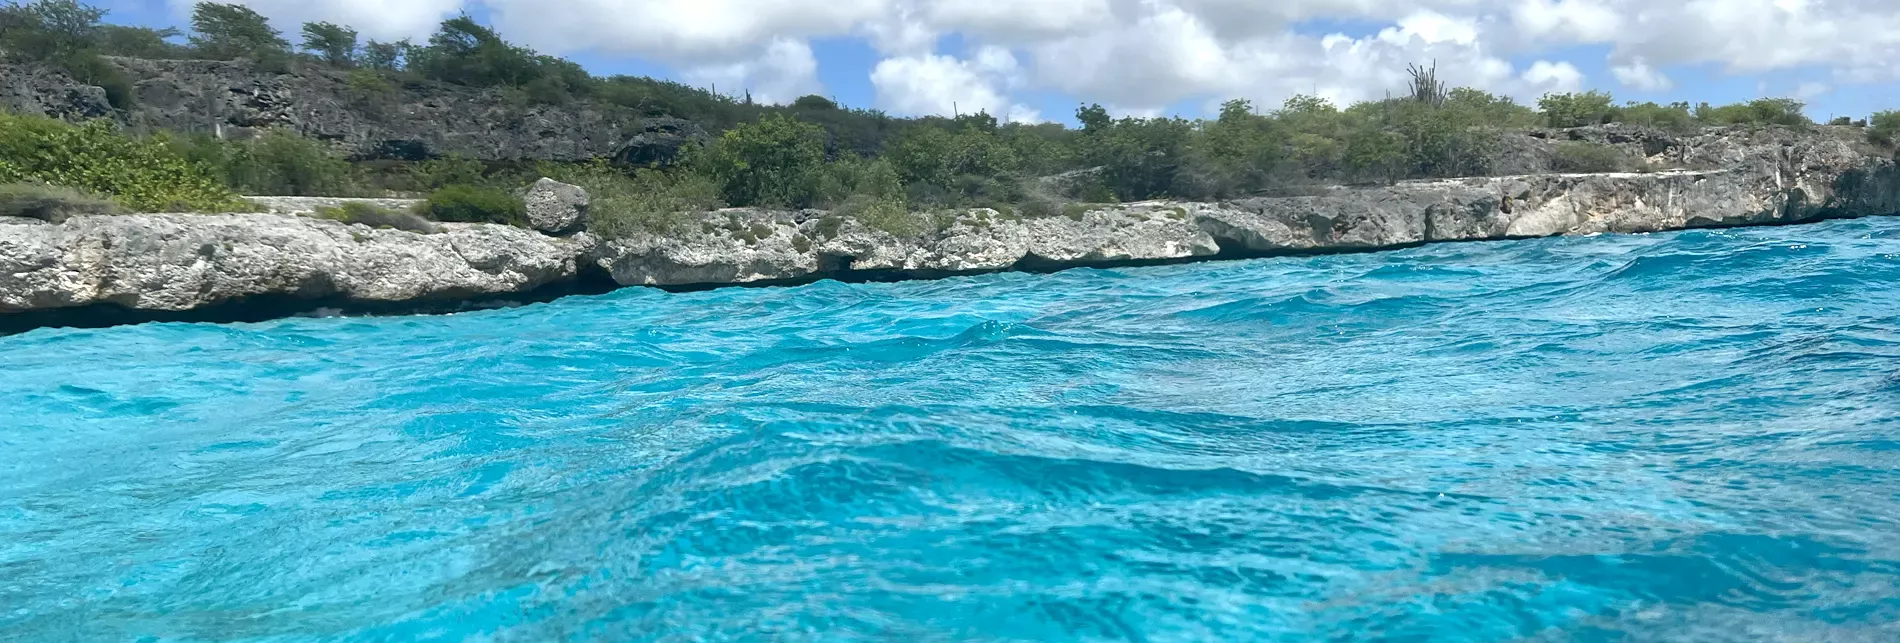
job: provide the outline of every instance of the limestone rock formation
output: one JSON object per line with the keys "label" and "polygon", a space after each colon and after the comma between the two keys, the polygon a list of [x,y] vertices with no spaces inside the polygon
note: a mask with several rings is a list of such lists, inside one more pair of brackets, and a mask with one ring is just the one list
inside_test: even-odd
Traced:
{"label": "limestone rock formation", "polygon": [[577,231],[584,227],[585,219],[590,202],[589,196],[583,188],[544,177],[529,187],[524,196],[528,220],[531,226],[544,233],[558,235]]}
{"label": "limestone rock formation", "polygon": [[506,226],[445,223],[441,234],[419,234],[316,219],[268,214],[186,215],[77,216],[60,225],[0,226],[0,313],[112,304],[136,310],[180,311],[263,296],[367,302],[414,302],[522,292],[576,278],[579,258],[591,249],[591,237],[560,239]]}
{"label": "limestone rock formation", "polygon": [[304,65],[287,74],[263,70],[246,61],[106,59],[135,81],[136,108],[124,112],[112,110],[102,89],[74,81],[66,75],[41,66],[0,64],[0,109],[73,119],[113,117],[132,127],[208,134],[229,139],[244,139],[268,128],[284,128],[306,137],[328,141],[352,158],[416,160],[452,155],[485,160],[533,160],[570,161],[613,158],[662,163],[669,161],[680,147],[707,134],[692,122],[670,117],[644,118],[604,106],[580,101],[565,105],[522,105],[511,101],[499,90],[430,83],[402,85],[353,82],[349,72]]}
{"label": "limestone rock formation", "polygon": [[[1219,203],[1158,202],[1081,207],[1043,218],[987,209],[928,215],[898,229],[821,211],[722,210],[688,217],[673,226],[600,242],[586,231],[562,238],[496,224],[445,224],[440,234],[418,234],[277,214],[81,216],[57,225],[27,220],[0,221],[0,323],[7,314],[107,304],[138,311],[183,311],[266,296],[304,301],[427,302],[513,294],[605,274],[621,285],[680,287],[791,283],[820,279],[918,278],[1013,269],[1051,269],[1299,253],[1386,249],[1428,242],[1656,231],[1698,227],[1796,223],[1836,217],[1900,214],[1900,171],[1887,155],[1871,154],[1856,139],[1833,131],[1789,131],[1713,132],[1674,138],[1650,158],[1709,168],[1616,174],[1542,174],[1404,182],[1389,186],[1324,188],[1298,196],[1258,197]],[[549,230],[570,230],[580,195],[550,180],[536,186],[537,225]],[[267,201],[276,209],[294,211],[309,204]],[[1652,139],[1633,137],[1617,145],[1649,146]]]}

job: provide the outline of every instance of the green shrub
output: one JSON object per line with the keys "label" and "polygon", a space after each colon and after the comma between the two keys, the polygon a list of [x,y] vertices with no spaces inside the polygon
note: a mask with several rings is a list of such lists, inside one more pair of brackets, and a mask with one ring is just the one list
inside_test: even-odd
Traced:
{"label": "green shrub", "polygon": [[1548,127],[1565,128],[1598,124],[1609,122],[1615,111],[1612,105],[1612,96],[1607,93],[1595,91],[1579,93],[1546,94],[1537,102]]}
{"label": "green shrub", "polygon": [[1697,123],[1688,103],[1682,102],[1663,105],[1652,102],[1637,103],[1633,101],[1622,107],[1615,108],[1610,118],[1615,121],[1679,131],[1693,128]]}
{"label": "green shrub", "polygon": [[701,166],[721,187],[725,201],[736,206],[809,207],[816,199],[825,160],[824,129],[789,117],[773,115],[732,129],[724,133],[708,150]]}
{"label": "green shrub", "polygon": [[833,210],[837,214],[854,218],[868,227],[901,237],[915,236],[926,232],[930,227],[925,214],[909,212],[907,205],[902,200],[895,198],[882,198],[865,195],[855,195]]}
{"label": "green shrub", "polygon": [[1900,146],[1900,110],[1888,110],[1874,113],[1867,121],[1867,136],[1869,141],[1877,145],[1890,148]]}
{"label": "green shrub", "polygon": [[167,139],[187,157],[213,168],[228,186],[245,194],[275,196],[347,196],[355,193],[350,164],[321,142],[299,136],[287,130],[274,129],[254,138],[237,141],[225,141],[207,136]]}
{"label": "green shrub", "polygon": [[0,184],[0,217],[23,217],[37,219],[57,224],[64,222],[69,216],[119,214],[123,212],[117,205],[103,198],[85,193],[71,188],[22,183]]}
{"label": "green shrub", "polygon": [[440,231],[440,226],[414,213],[385,209],[361,202],[347,202],[338,207],[330,208],[319,208],[316,213],[317,217],[354,224],[361,224],[376,228],[388,228],[426,234],[432,234]]}
{"label": "green shrub", "polygon": [[442,188],[431,194],[427,200],[418,205],[417,213],[437,221],[473,223],[495,223],[521,226],[526,224],[526,209],[522,199],[504,190],[464,185],[450,185]]}
{"label": "green shrub", "polygon": [[667,232],[692,219],[694,214],[711,211],[722,207],[719,185],[706,175],[679,170],[648,169],[629,174],[604,163],[597,162],[585,164],[561,164],[545,163],[540,166],[541,174],[560,181],[580,186],[589,193],[589,230],[606,238],[623,238],[644,232],[657,233]]}
{"label": "green shrub", "polygon": [[1699,104],[1695,110],[1695,117],[1704,124],[1715,125],[1775,125],[1797,127],[1812,125],[1812,121],[1803,112],[1805,104],[1797,100],[1782,98],[1763,98],[1744,103],[1720,106],[1712,106],[1707,103]]}
{"label": "green shrub", "polygon": [[203,165],[187,159],[161,140],[133,138],[122,133],[109,121],[99,120],[77,125],[50,118],[0,113],[0,162],[6,163],[8,179],[69,187],[106,196],[123,207],[136,211],[233,211],[249,209]]}
{"label": "green shrub", "polygon": [[1553,162],[1553,169],[1558,172],[1573,173],[1605,173],[1627,171],[1637,164],[1636,160],[1626,153],[1614,147],[1595,143],[1566,141],[1558,144]]}

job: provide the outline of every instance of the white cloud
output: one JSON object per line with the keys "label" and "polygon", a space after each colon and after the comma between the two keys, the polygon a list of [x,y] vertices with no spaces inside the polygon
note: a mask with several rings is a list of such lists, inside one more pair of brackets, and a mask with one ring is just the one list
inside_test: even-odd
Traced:
{"label": "white cloud", "polygon": [[[351,23],[377,38],[424,35],[438,19],[480,3],[504,37],[550,52],[639,56],[675,67],[690,79],[742,87],[779,99],[817,87],[808,43],[817,38],[864,38],[882,58],[871,74],[881,104],[901,112],[948,112],[947,99],[1008,113],[1027,91],[1054,91],[1136,113],[1242,96],[1268,107],[1295,93],[1313,93],[1345,103],[1403,91],[1406,65],[1438,63],[1442,80],[1524,98],[1605,83],[1659,93],[1677,88],[1671,73],[1692,65],[1741,75],[1794,70],[1815,87],[1900,80],[1900,0],[1093,0],[376,0],[239,0],[283,22],[318,18]],[[1607,52],[1608,74],[1589,79],[1579,68],[1578,51]],[[1319,25],[1346,25],[1335,35],[1317,31]],[[167,0],[181,10],[191,0]]]}
{"label": "white cloud", "polygon": [[1626,63],[1613,66],[1611,70],[1612,74],[1623,86],[1642,91],[1663,91],[1673,88],[1673,83],[1669,77],[1653,67],[1643,58],[1637,57]]}
{"label": "white cloud", "polygon": [[803,41],[781,38],[773,41],[756,57],[741,61],[688,68],[683,75],[690,82],[697,85],[722,87],[721,92],[730,95],[750,94],[756,102],[786,104],[801,96],[821,92],[823,88],[817,79],[817,62],[809,45]]}
{"label": "white cloud", "polygon": [[1524,81],[1550,92],[1574,92],[1582,88],[1584,77],[1583,73],[1571,63],[1540,60],[1534,63],[1524,73],[1522,77]]}
{"label": "white cloud", "polygon": [[880,106],[898,114],[915,115],[950,115],[983,112],[1014,122],[1039,122],[1041,116],[1032,109],[1009,101],[1000,86],[1012,83],[1016,65],[1015,58],[1004,49],[985,49],[973,60],[966,61],[951,56],[932,54],[884,59],[877,64],[871,75]]}

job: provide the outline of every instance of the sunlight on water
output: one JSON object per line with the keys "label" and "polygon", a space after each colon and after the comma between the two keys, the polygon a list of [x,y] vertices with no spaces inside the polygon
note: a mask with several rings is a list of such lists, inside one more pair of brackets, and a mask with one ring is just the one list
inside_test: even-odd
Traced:
{"label": "sunlight on water", "polygon": [[727,640],[1416,640],[1900,640],[1900,218],[1794,227],[1431,246],[1402,252],[910,282],[671,294],[637,289],[509,310],[445,316],[44,330],[0,339],[0,639],[28,641]]}

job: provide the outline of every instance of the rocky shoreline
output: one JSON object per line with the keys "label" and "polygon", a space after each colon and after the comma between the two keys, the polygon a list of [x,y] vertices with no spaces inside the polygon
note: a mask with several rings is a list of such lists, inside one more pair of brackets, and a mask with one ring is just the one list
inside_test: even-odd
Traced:
{"label": "rocky shoreline", "polygon": [[[20,219],[0,221],[0,333],[46,326],[93,326],[156,320],[241,321],[312,312],[441,312],[634,286],[691,289],[736,285],[786,285],[829,279],[853,281],[922,278],[1001,271],[1137,265],[1209,259],[1392,249],[1427,243],[1790,223],[1900,213],[1900,175],[1891,159],[1869,153],[1843,137],[1783,134],[1742,141],[1726,138],[1669,154],[1700,157],[1719,170],[1613,174],[1554,174],[1406,182],[1388,186],[1326,188],[1299,196],[1261,197],[1217,203],[1157,202],[1094,206],[1038,218],[981,208],[937,216],[933,229],[894,234],[846,216],[820,211],[726,210],[704,213],[664,233],[641,233],[609,240],[583,230],[560,236],[500,225],[446,223],[435,235],[383,229],[299,216],[313,202],[278,199],[266,204],[273,213],[83,216],[55,225]],[[584,228],[585,222],[565,218],[560,229]]]}

